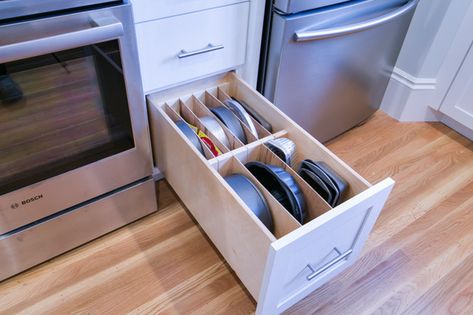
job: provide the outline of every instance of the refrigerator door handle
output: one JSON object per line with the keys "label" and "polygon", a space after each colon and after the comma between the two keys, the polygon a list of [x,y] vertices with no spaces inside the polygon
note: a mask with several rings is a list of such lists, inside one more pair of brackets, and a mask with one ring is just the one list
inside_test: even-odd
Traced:
{"label": "refrigerator door handle", "polygon": [[419,0],[412,0],[403,6],[385,15],[359,23],[343,26],[326,29],[311,31],[295,32],[294,37],[295,41],[299,42],[316,40],[340,36],[362,31],[367,29],[372,28],[390,21],[407,13],[416,7]]}

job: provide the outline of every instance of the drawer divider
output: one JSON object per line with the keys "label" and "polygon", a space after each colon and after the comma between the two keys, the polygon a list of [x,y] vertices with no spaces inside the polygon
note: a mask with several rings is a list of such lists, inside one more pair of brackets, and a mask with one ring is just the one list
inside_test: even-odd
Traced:
{"label": "drawer divider", "polygon": [[[218,118],[201,102],[199,98],[194,95],[192,95],[183,103],[190,108],[197,117],[208,116],[212,117],[218,121]],[[220,125],[224,131],[227,138],[230,144],[230,151],[244,146],[245,145],[237,138],[233,134],[222,122]]]}
{"label": "drawer divider", "polygon": [[[258,136],[260,139],[271,135],[271,133],[267,130],[257,121],[250,115],[251,120],[257,130]],[[222,103],[227,99],[231,99],[231,96],[226,93],[223,89],[222,87],[218,87],[217,90],[217,97]]]}
{"label": "drawer divider", "polygon": [[230,149],[225,146],[215,135],[206,128],[198,116],[187,106],[185,104],[182,100],[179,100],[179,108],[181,116],[187,121],[189,122],[196,127],[204,132],[221,151],[222,153],[226,153],[230,151]]}
{"label": "drawer divider", "polygon": [[[166,103],[163,106],[165,114],[173,121],[174,125],[174,127],[178,130],[182,137],[186,138],[187,141],[189,141],[182,133],[182,131],[174,124],[179,120],[186,120],[178,114],[173,108]],[[199,141],[204,151],[204,155],[207,160],[211,160],[215,157],[204,142],[199,138]],[[194,149],[198,152],[197,149],[193,148]]]}
{"label": "drawer divider", "polygon": [[295,230],[301,226],[289,213],[271,194],[248,170],[237,158],[233,158],[234,160],[234,171],[243,175],[250,179],[253,183],[261,192],[265,198],[267,202],[271,213],[273,218],[274,232],[274,237],[279,238]]}
{"label": "drawer divider", "polygon": [[[214,94],[216,93],[216,90],[210,92],[210,90],[205,91],[205,95],[204,99],[205,99],[204,103],[207,107],[212,108],[222,106],[226,108],[228,107],[224,104],[219,100],[218,100]],[[258,140],[251,132],[247,126],[238,118],[238,120],[244,131],[248,143],[251,143]]]}
{"label": "drawer divider", "polygon": [[249,151],[248,159],[243,161],[243,163],[254,161],[259,161],[268,164],[276,165],[283,168],[286,171],[292,176],[299,186],[303,194],[305,200],[307,217],[306,222],[310,221],[324,213],[332,209],[332,207],[303,179],[299,176],[295,170],[294,170],[264,145],[260,145]]}

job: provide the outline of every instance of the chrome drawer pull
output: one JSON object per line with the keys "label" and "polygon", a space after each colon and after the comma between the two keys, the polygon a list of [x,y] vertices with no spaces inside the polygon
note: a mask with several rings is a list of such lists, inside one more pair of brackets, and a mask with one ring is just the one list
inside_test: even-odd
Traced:
{"label": "chrome drawer pull", "polygon": [[224,46],[222,45],[214,45],[210,43],[209,42],[208,46],[202,49],[191,51],[184,50],[184,49],[180,51],[179,55],[178,53],[178,58],[181,58],[180,59],[189,57],[200,54],[207,53],[213,51],[219,50],[224,48]]}
{"label": "chrome drawer pull", "polygon": [[306,277],[308,281],[309,281],[313,279],[336,264],[344,259],[351,254],[353,250],[351,249],[348,250],[342,254],[339,252],[337,248],[333,249],[339,253],[339,256],[334,259],[323,266],[317,270],[313,270],[315,269],[309,264],[306,266],[311,270],[309,271],[313,272]]}

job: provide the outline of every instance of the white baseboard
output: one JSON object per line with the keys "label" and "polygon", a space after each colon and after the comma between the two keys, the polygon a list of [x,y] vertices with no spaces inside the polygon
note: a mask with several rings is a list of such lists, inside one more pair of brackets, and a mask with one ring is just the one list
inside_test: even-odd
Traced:
{"label": "white baseboard", "polygon": [[399,68],[394,68],[389,84],[381,105],[381,109],[397,120],[402,121],[439,121],[439,117],[436,111],[429,107],[435,97],[437,82],[436,78],[424,78],[416,77]]}
{"label": "white baseboard", "polygon": [[447,116],[442,114],[440,120],[443,123],[449,127],[453,129],[467,138],[473,141],[473,130],[472,130],[460,123],[454,120]]}

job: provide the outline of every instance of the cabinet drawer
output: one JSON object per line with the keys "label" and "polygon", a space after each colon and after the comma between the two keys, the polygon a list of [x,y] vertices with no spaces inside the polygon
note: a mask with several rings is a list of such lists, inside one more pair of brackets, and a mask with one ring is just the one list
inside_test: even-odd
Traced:
{"label": "cabinet drawer", "polygon": [[235,68],[245,62],[247,31],[249,8],[248,1],[236,4],[138,24],[136,28],[138,47],[144,90],[149,91],[156,90],[192,79]]}
{"label": "cabinet drawer", "polygon": [[[282,312],[345,269],[356,260],[394,184],[393,180],[388,178],[375,185],[370,184],[257,92],[232,72],[222,76],[206,79],[148,96],[148,101],[154,154],[156,163],[168,181],[212,241],[258,303],[257,314],[274,314]],[[264,117],[272,126],[272,133],[259,131],[257,139],[249,139],[248,144],[232,145],[223,154],[216,157],[200,154],[174,123],[177,119],[184,118],[188,109],[193,109],[199,117],[198,106],[212,106],[211,102],[221,99],[222,95],[229,95],[245,102]],[[272,138],[287,137],[296,144],[295,165],[308,158],[326,163],[349,183],[349,188],[340,204],[332,208],[308,185],[298,176],[292,166],[287,165],[263,145]],[[244,163],[255,160],[276,165],[284,168],[298,180],[306,203],[308,218],[302,225],[292,217],[246,169]],[[245,175],[261,190],[268,203],[273,219],[274,228],[272,232],[260,221],[227,183],[223,177],[234,173]]]}
{"label": "cabinet drawer", "polygon": [[137,23],[148,21],[167,17],[189,13],[223,6],[240,2],[243,2],[240,0],[182,0],[178,1],[172,0],[132,0],[134,19],[136,24]]}

